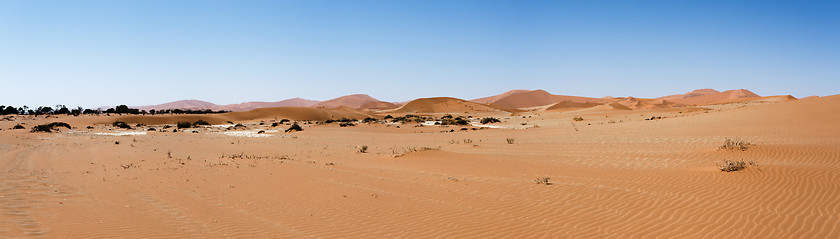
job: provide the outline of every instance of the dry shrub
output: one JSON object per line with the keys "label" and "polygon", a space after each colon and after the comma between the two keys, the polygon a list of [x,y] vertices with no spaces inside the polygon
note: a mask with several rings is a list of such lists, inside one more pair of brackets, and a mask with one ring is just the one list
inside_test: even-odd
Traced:
{"label": "dry shrub", "polygon": [[719,169],[723,172],[733,172],[742,170],[746,169],[748,165],[752,166],[756,165],[754,161],[749,161],[751,162],[746,163],[742,160],[735,161],[733,160],[725,160],[723,165],[719,165]]}
{"label": "dry shrub", "polygon": [[749,147],[754,146],[754,144],[737,138],[734,139],[726,138],[724,144],[718,147],[718,150],[739,150],[744,151],[748,149]]}

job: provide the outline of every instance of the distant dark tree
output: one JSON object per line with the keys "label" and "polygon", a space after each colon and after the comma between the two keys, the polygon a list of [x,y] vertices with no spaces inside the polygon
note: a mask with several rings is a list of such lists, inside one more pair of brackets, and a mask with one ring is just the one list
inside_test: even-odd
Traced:
{"label": "distant dark tree", "polygon": [[71,110],[71,114],[75,116],[78,116],[83,113],[84,109],[82,107],[78,107],[75,109]]}
{"label": "distant dark tree", "polygon": [[99,114],[98,111],[97,111],[90,109],[84,109],[83,114]]}
{"label": "distant dark tree", "polygon": [[57,105],[56,108],[55,114],[62,114],[69,115],[71,112],[66,106],[62,105]]}
{"label": "distant dark tree", "polygon": [[53,111],[54,110],[50,107],[45,107],[41,106],[36,109],[36,113],[34,114],[38,115],[51,114]]}
{"label": "distant dark tree", "polygon": [[115,107],[115,113],[121,114],[125,113],[129,113],[129,107],[125,105],[120,105]]}

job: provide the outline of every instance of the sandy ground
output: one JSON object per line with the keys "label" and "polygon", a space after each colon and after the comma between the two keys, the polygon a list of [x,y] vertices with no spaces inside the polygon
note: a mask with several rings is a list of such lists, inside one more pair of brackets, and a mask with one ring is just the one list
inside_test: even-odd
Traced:
{"label": "sandy ground", "polygon": [[[498,115],[503,121],[499,128],[461,131],[461,127],[367,124],[351,127],[333,125],[304,125],[304,132],[284,133],[285,124],[275,129],[249,120],[247,133],[224,134],[219,127],[177,132],[114,129],[95,123],[113,121],[116,117],[82,117],[36,118],[16,117],[15,121],[0,121],[0,237],[91,238],[510,238],[840,238],[840,110],[840,95],[814,99],[701,110],[670,109],[543,112]],[[53,121],[69,122],[75,128],[58,133],[28,133],[31,126]],[[745,151],[717,150],[727,137],[747,140],[756,144]],[[756,162],[740,172],[721,172],[716,165],[727,159]],[[266,137],[247,137],[255,130],[267,130]],[[552,185],[536,184],[534,179],[549,177]],[[10,130],[16,123],[25,123],[27,130]],[[369,146],[366,153],[359,152],[362,145]],[[658,115],[664,119],[643,120]]]}

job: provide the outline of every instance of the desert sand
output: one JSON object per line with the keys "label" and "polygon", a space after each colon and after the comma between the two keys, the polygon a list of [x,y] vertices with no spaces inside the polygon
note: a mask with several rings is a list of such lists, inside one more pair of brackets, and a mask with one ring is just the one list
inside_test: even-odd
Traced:
{"label": "desert sand", "polygon": [[[626,98],[556,99],[539,110],[516,109],[544,103],[545,97],[518,100],[510,94],[478,102],[449,98],[429,98],[412,101],[399,108],[376,111],[344,108],[281,107],[213,115],[111,116],[13,116],[0,123],[0,238],[31,237],[60,238],[648,238],[840,238],[840,110],[840,95],[798,100],[785,97],[757,97],[742,91],[719,92],[706,90],[694,94],[632,101]],[[392,116],[415,114],[439,117],[443,114],[474,116],[470,121],[476,125],[479,116],[500,118],[493,128],[387,123],[361,123],[348,127],[314,122],[330,119]],[[55,133],[30,133],[31,126],[64,121],[74,128]],[[202,119],[215,125],[172,132],[163,125]],[[754,162],[738,172],[722,172],[719,167],[725,159]],[[747,150],[718,149],[727,138],[753,143]],[[110,123],[119,120],[133,125],[133,129],[115,129]],[[301,132],[283,132],[295,120],[304,128]],[[230,123],[242,123],[247,129],[227,129]],[[27,129],[9,129],[20,123]],[[360,106],[372,102],[353,101]],[[292,120],[274,127],[282,119]]]}

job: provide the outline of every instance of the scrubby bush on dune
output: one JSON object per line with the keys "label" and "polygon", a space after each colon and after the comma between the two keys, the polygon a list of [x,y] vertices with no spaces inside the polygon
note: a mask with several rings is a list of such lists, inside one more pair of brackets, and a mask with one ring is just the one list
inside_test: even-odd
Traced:
{"label": "scrubby bush on dune", "polygon": [[755,165],[755,162],[753,161],[746,163],[742,160],[736,161],[729,160],[725,160],[723,165],[719,165],[719,169],[723,172],[730,172],[739,171],[744,169],[749,165]]}
{"label": "scrubby bush on dune", "polygon": [[194,121],[193,126],[207,125],[211,125],[211,124],[203,120],[199,120],[195,122]]}
{"label": "scrubby bush on dune", "polygon": [[186,128],[190,128],[192,127],[192,123],[188,122],[178,122],[177,124],[177,128],[179,129]]}
{"label": "scrubby bush on dune", "polygon": [[116,121],[112,123],[112,126],[125,129],[131,129],[131,127],[127,124],[124,122],[120,121]]}
{"label": "scrubby bush on dune", "polygon": [[45,132],[49,133],[53,130],[57,130],[58,127],[64,127],[71,130],[71,126],[69,124],[61,122],[52,122],[52,123],[34,126],[31,132]]}
{"label": "scrubby bush on dune", "polygon": [[374,122],[373,123],[377,122],[377,119],[370,117],[366,117],[366,118],[362,120],[362,122],[366,123],[370,123]]}
{"label": "scrubby bush on dune", "polygon": [[442,118],[441,121],[441,125],[468,125],[469,123],[465,118],[461,117],[456,117],[458,118]]}
{"label": "scrubby bush on dune", "polygon": [[581,117],[576,117],[572,119],[575,121],[581,121],[585,120]]}
{"label": "scrubby bush on dune", "polygon": [[25,129],[25,127],[19,124],[17,124],[10,129]]}
{"label": "scrubby bush on dune", "polygon": [[343,122],[339,124],[340,126],[341,127],[356,126],[354,123],[347,122]]}
{"label": "scrubby bush on dune", "polygon": [[302,131],[303,131],[303,128],[298,125],[297,122],[294,122],[289,128],[285,130],[285,132]]}
{"label": "scrubby bush on dune", "polygon": [[502,122],[498,119],[493,117],[485,117],[487,118],[483,118],[479,121],[483,124],[493,123],[497,123]]}
{"label": "scrubby bush on dune", "polygon": [[748,149],[749,147],[754,146],[754,144],[737,138],[733,140],[728,138],[726,138],[724,144],[718,147],[718,150],[739,150],[744,151]]}
{"label": "scrubby bush on dune", "polygon": [[282,124],[286,123],[291,121],[288,119],[282,119],[278,122],[281,124]]}

